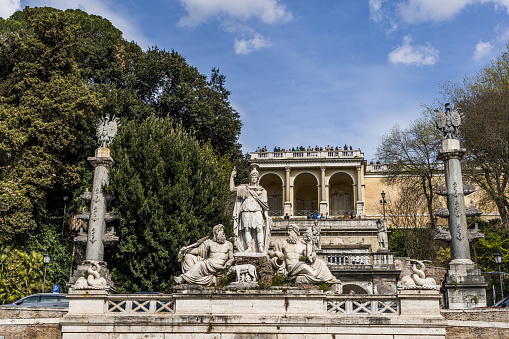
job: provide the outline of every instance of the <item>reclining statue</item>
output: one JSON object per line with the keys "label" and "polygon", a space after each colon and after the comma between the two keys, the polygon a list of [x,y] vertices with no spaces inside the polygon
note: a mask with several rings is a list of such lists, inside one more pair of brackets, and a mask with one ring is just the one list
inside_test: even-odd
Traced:
{"label": "reclining statue", "polygon": [[181,264],[183,274],[175,277],[175,282],[178,284],[186,283],[208,286],[215,285],[217,281],[217,277],[221,276],[233,263],[233,246],[231,242],[226,240],[223,225],[220,224],[213,227],[213,239],[204,238],[192,245],[182,248],[179,252],[179,260]]}
{"label": "reclining statue", "polygon": [[324,261],[317,258],[316,252],[312,250],[312,241],[311,236],[307,235],[304,240],[299,239],[300,232],[299,227],[295,224],[288,225],[288,238],[284,240],[281,239],[276,242],[274,250],[269,252],[273,266],[279,274],[284,274],[291,278],[295,278],[296,284],[318,284],[323,282],[330,283],[335,283],[336,279],[331,273]]}

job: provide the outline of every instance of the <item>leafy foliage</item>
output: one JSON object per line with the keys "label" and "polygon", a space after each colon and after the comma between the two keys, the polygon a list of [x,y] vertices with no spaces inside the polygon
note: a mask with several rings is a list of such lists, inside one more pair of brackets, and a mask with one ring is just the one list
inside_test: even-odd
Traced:
{"label": "leafy foliage", "polygon": [[464,123],[460,129],[463,145],[468,152],[464,162],[471,179],[481,188],[496,205],[504,226],[509,228],[509,201],[507,196],[509,177],[509,131],[507,127],[509,123],[509,51],[507,51],[484,67],[474,77],[465,77],[463,83],[449,83],[445,85],[445,95],[462,110],[465,116]]}
{"label": "leafy foliage", "polygon": [[156,290],[166,292],[170,289],[169,278],[179,272],[180,266],[177,259],[179,249],[210,233],[214,223],[224,221],[222,214],[228,193],[228,183],[225,171],[209,148],[203,147],[179,125],[172,123],[170,119],[152,116],[140,123],[133,121],[124,126],[111,148],[118,165],[111,171],[111,188],[117,196],[117,211],[120,217],[120,240],[117,263],[113,273],[119,291]]}
{"label": "leafy foliage", "polygon": [[23,243],[22,234],[35,229],[36,225],[52,208],[54,200],[61,196],[62,192],[79,184],[83,166],[82,154],[90,150],[91,128],[102,103],[97,94],[91,93],[79,77],[78,65],[74,59],[75,45],[78,35],[78,27],[73,19],[61,12],[54,11],[25,9],[24,14],[26,29],[21,29],[18,34],[9,34],[0,43],[0,191],[3,198],[0,207],[0,231],[3,241],[14,241]]}
{"label": "leafy foliage", "polygon": [[[176,270],[175,252],[178,246],[209,232],[206,222],[222,220],[224,176],[231,171],[232,163],[241,164],[244,159],[237,141],[241,126],[238,114],[230,105],[223,75],[215,68],[208,79],[175,51],[169,52],[155,48],[144,51],[137,45],[122,38],[122,33],[106,19],[77,10],[62,11],[48,7],[27,8],[4,20],[0,18],[0,246],[10,243],[15,249],[45,253],[49,248],[53,259],[47,271],[53,282],[63,286],[68,276],[69,256],[59,238],[64,196],[72,197],[67,210],[70,215],[77,214],[79,194],[91,184],[91,167],[86,160],[97,145],[92,135],[95,120],[105,113],[118,115],[126,126],[143,126],[145,120],[155,124],[171,124],[169,120],[180,124],[167,127],[163,131],[174,130],[171,141],[159,132],[119,148],[120,156],[116,162],[125,170],[147,170],[145,181],[128,189],[118,185],[118,195],[136,192],[132,200],[127,199],[118,207],[125,220],[134,217],[121,231],[127,237],[120,247],[117,275],[127,289],[168,288],[152,276],[150,264],[145,270],[141,266],[143,253],[149,253],[146,259],[155,265],[172,264],[157,268],[166,275]],[[133,167],[132,158],[145,144],[150,145],[156,135],[179,151],[163,150],[142,168]],[[144,246],[132,242],[137,236],[147,240]],[[159,238],[171,240],[169,244],[156,244]],[[159,193],[167,195],[160,203],[156,203]],[[195,187],[196,191],[185,192],[183,187]],[[133,283],[129,282],[134,271],[136,275]],[[148,280],[142,282],[140,276],[145,274]],[[165,229],[159,227],[169,220]],[[149,165],[154,167],[152,172],[148,171]]]}
{"label": "leafy foliage", "polygon": [[436,160],[439,148],[440,136],[437,131],[428,110],[428,114],[423,114],[423,117],[412,122],[407,129],[402,129],[396,124],[389,133],[381,138],[381,142],[377,149],[376,156],[389,166],[387,176],[384,180],[387,184],[399,186],[405,193],[413,192],[417,195],[425,198],[425,203],[430,225],[435,228],[435,223],[432,213],[434,206],[434,197],[432,191],[434,183],[434,178],[437,174],[438,164]]}
{"label": "leafy foliage", "polygon": [[433,229],[421,227],[411,227],[407,228],[389,228],[390,233],[389,240],[389,250],[395,253],[396,256],[404,257],[408,257],[419,260],[430,260],[434,262],[434,264],[441,265],[445,264],[437,260],[437,254],[439,249],[444,246],[444,245],[433,239],[434,233],[435,233]]}
{"label": "leafy foliage", "polygon": [[[43,273],[44,267],[42,254],[33,251],[27,252],[3,246],[0,250],[0,304],[4,304],[11,303],[27,295],[37,293],[41,291],[43,280]],[[47,285],[51,286],[47,279]]]}

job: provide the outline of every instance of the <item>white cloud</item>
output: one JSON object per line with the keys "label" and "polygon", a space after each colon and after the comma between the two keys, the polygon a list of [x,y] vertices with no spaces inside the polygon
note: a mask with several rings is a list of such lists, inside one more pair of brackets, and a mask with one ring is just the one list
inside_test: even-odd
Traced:
{"label": "white cloud", "polygon": [[475,4],[493,4],[496,8],[500,7],[505,9],[509,14],[509,0],[427,0],[406,0],[399,2],[397,6],[402,20],[409,23],[418,23],[428,21],[435,21],[435,22],[448,20],[459,14],[464,7]]}
{"label": "white cloud", "polygon": [[[387,0],[369,0],[370,16],[370,20],[378,23],[384,26],[387,34],[391,34],[393,32],[397,30],[398,26],[394,19],[392,18],[391,11],[386,8],[382,8],[384,7]],[[389,4],[390,7],[394,5]]]}
{"label": "white cloud", "polygon": [[184,0],[180,0],[189,15],[180,19],[179,25],[184,26],[194,27],[205,22],[210,18],[219,18],[226,17],[230,19],[234,19],[244,21],[252,18],[256,18],[267,24],[283,23],[292,20],[292,15],[283,4],[279,4],[277,0]]}
{"label": "white cloud", "polygon": [[413,23],[417,23],[427,21],[442,21],[450,19],[456,15],[466,6],[480,1],[478,0],[449,0],[445,1],[441,0],[410,0],[399,3],[398,7],[402,21]]}
{"label": "white cloud", "polygon": [[376,22],[380,22],[383,19],[382,4],[385,0],[369,0],[370,15],[370,19]]}
{"label": "white cloud", "polygon": [[388,57],[389,61],[394,64],[403,64],[420,66],[427,65],[433,65],[438,61],[439,57],[439,51],[432,47],[429,42],[424,45],[412,45],[413,40],[409,34],[403,38],[403,43],[391,52]]}
{"label": "white cloud", "polygon": [[20,0],[0,0],[0,17],[4,18],[5,19],[9,18],[14,12],[21,9]]}
{"label": "white cloud", "polygon": [[493,46],[490,42],[486,42],[480,41],[476,46],[476,48],[473,56],[474,60],[479,61],[484,59],[488,59],[492,57],[492,54]]}
{"label": "white cloud", "polygon": [[238,54],[246,55],[254,51],[258,50],[262,48],[271,46],[271,43],[265,38],[261,34],[255,33],[254,37],[248,40],[242,39],[238,39],[236,38],[234,43],[235,53]]}

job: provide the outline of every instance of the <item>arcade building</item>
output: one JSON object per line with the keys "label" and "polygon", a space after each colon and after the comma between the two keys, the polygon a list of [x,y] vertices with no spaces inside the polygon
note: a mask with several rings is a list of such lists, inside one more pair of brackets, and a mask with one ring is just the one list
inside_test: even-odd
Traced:
{"label": "arcade building", "polygon": [[382,190],[391,190],[391,188],[382,186],[381,179],[385,173],[383,165],[375,164],[368,165],[364,159],[364,154],[359,150],[311,151],[261,152],[250,152],[249,164],[257,167],[260,174],[260,185],[267,190],[270,214],[275,217],[288,215],[294,218],[306,218],[308,214],[316,212],[320,215],[335,217],[349,217],[378,219],[382,217],[379,201]]}

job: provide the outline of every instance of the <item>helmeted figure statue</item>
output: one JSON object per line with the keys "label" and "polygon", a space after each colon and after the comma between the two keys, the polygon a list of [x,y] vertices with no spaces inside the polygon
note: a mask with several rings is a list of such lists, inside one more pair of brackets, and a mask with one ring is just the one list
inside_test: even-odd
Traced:
{"label": "helmeted figure statue", "polygon": [[179,260],[181,264],[183,274],[175,277],[175,282],[179,284],[186,283],[208,286],[216,284],[217,277],[223,273],[233,264],[233,246],[231,242],[227,241],[224,231],[224,226],[220,224],[213,227],[213,233],[214,235],[212,240],[207,238],[200,239],[197,243],[183,248],[179,252]]}
{"label": "helmeted figure statue", "polygon": [[299,239],[300,229],[295,223],[288,226],[288,239],[279,239],[275,244],[274,250],[269,253],[271,260],[273,266],[279,274],[284,274],[291,278],[295,278],[297,284],[303,283],[312,284],[318,284],[323,282],[330,283],[334,283],[337,281],[328,268],[326,263],[322,260],[317,258],[316,252],[313,251],[312,245],[313,241],[311,232],[307,232],[303,240]]}
{"label": "helmeted figure statue", "polygon": [[268,204],[267,193],[265,189],[259,185],[259,172],[254,168],[250,173],[249,180],[249,184],[243,184],[235,187],[233,181],[237,171],[234,168],[231,175],[230,182],[230,190],[237,193],[233,214],[234,225],[235,245],[239,252],[248,252],[263,253],[267,251],[269,245],[271,224],[272,220],[268,215]]}

